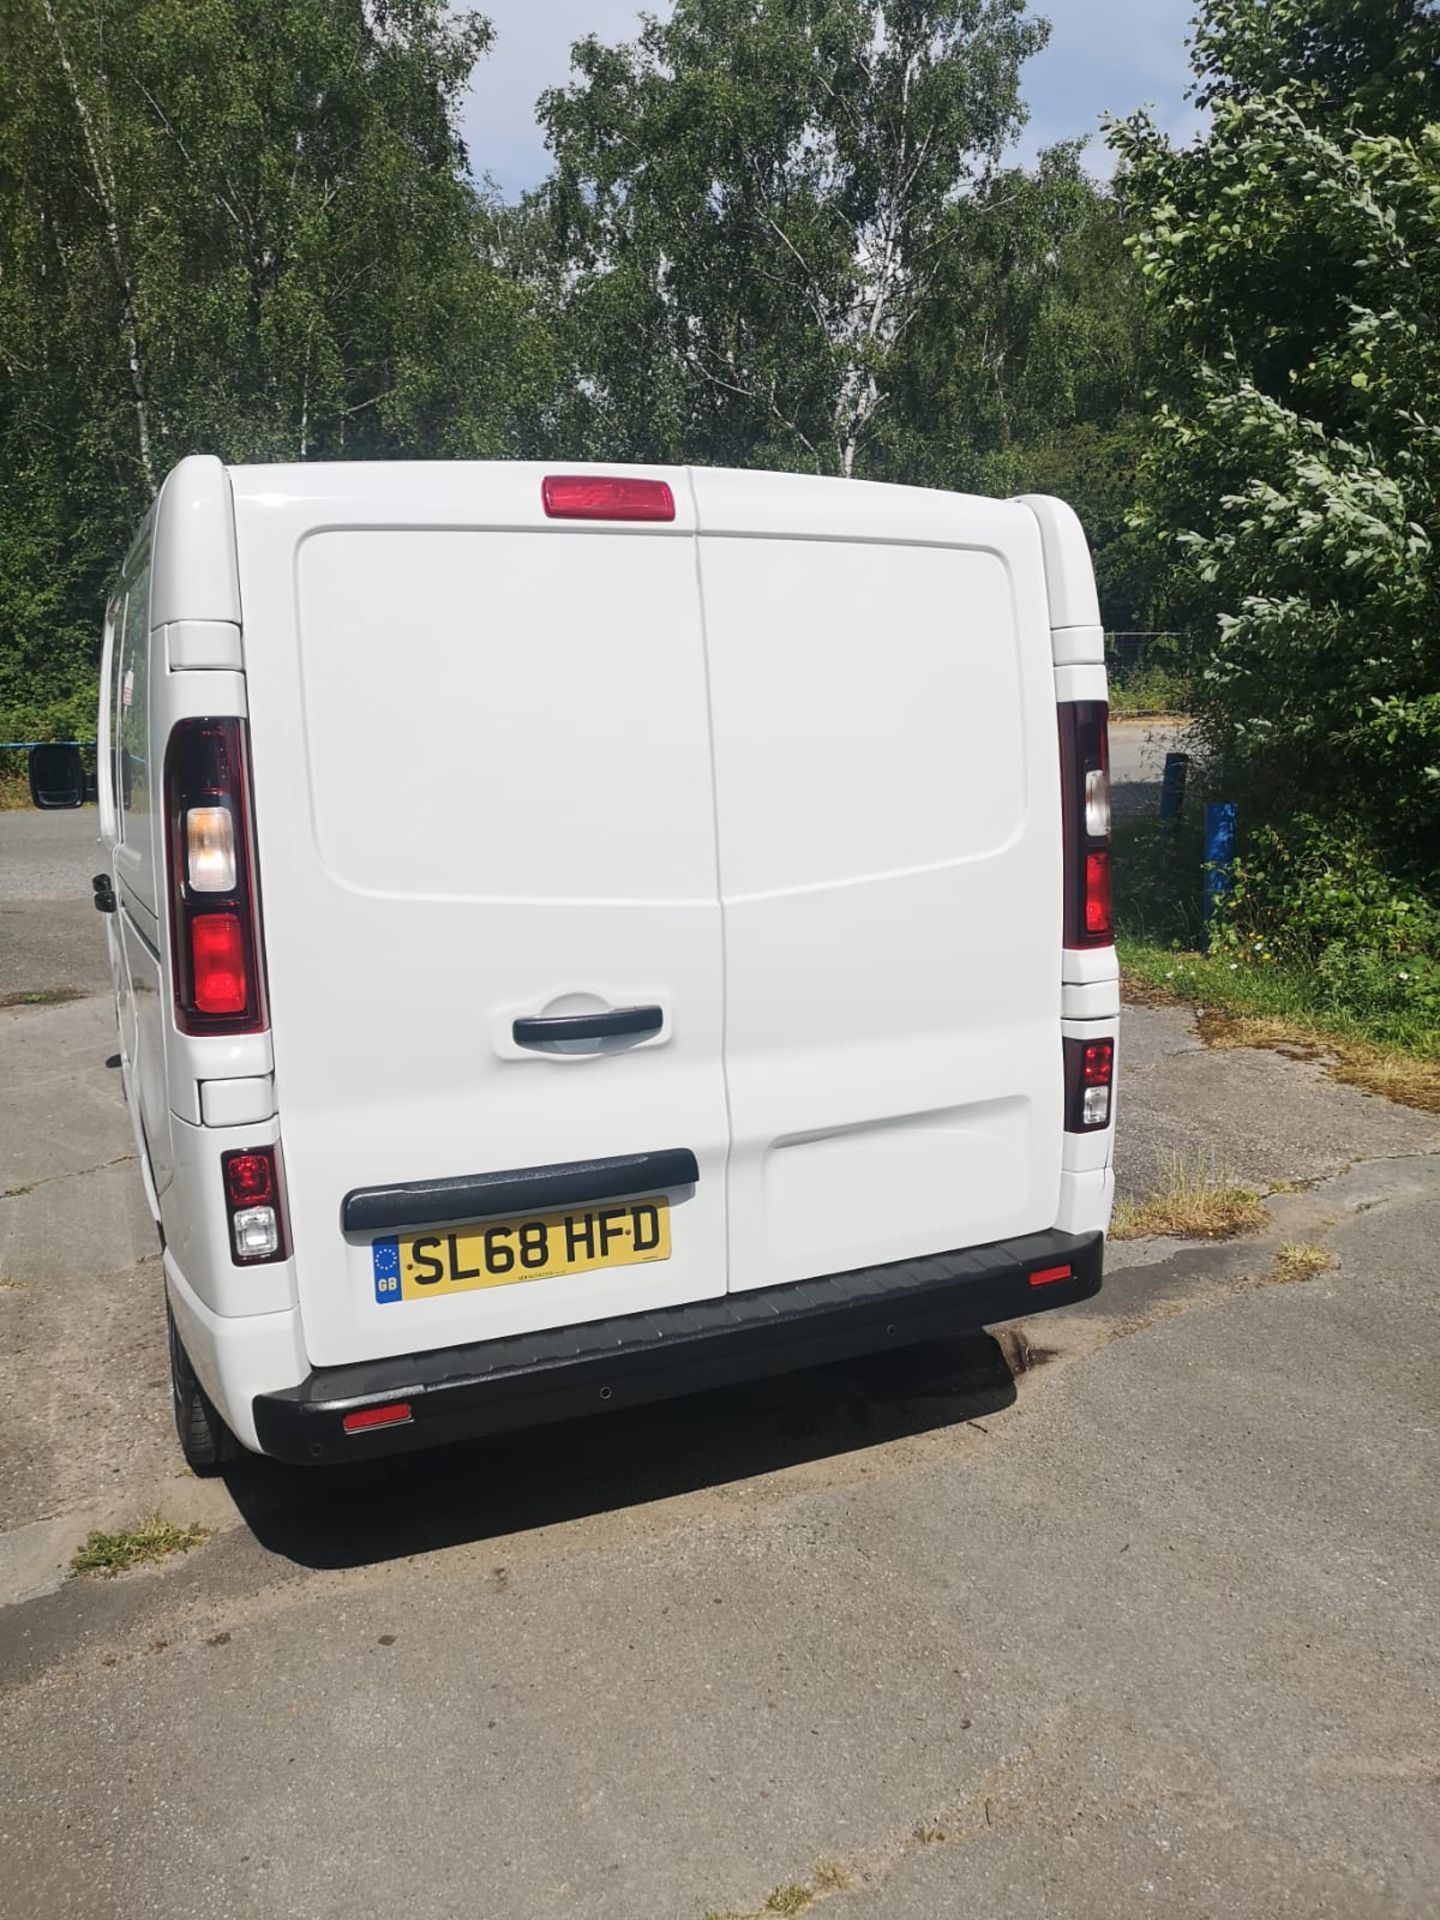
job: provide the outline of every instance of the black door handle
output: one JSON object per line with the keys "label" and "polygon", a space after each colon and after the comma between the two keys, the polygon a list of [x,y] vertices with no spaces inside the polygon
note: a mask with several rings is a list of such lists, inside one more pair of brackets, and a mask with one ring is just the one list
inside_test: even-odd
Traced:
{"label": "black door handle", "polygon": [[663,1024],[663,1009],[654,1006],[611,1009],[602,1013],[545,1017],[525,1017],[514,1021],[512,1031],[515,1042],[523,1047],[542,1047],[558,1041],[591,1040],[620,1036],[640,1036],[659,1032]]}
{"label": "black door handle", "polygon": [[99,874],[92,878],[93,903],[97,910],[106,913],[114,913],[117,909],[117,902],[110,874]]}

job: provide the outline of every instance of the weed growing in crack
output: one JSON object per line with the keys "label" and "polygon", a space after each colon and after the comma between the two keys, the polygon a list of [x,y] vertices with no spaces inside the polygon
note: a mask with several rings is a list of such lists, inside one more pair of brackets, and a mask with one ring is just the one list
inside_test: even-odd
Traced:
{"label": "weed growing in crack", "polygon": [[1254,1189],[1240,1184],[1201,1155],[1190,1157],[1176,1153],[1160,1164],[1156,1189],[1140,1199],[1122,1197],[1116,1201],[1110,1238],[1121,1241],[1156,1236],[1209,1240],[1231,1238],[1263,1228],[1267,1218],[1261,1197]]}

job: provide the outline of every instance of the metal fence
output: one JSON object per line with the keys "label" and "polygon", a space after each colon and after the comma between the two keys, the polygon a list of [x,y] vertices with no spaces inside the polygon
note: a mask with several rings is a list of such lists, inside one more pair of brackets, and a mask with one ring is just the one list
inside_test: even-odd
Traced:
{"label": "metal fence", "polygon": [[1105,638],[1106,664],[1111,680],[1118,685],[1156,669],[1178,672],[1181,666],[1180,652],[1181,634],[1170,631],[1107,631]]}

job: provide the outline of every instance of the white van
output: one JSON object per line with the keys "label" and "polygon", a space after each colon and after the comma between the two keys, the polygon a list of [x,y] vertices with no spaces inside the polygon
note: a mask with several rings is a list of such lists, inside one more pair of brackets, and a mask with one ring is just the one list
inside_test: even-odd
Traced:
{"label": "white van", "polygon": [[[621,1406],[1034,1313],[1096,1293],[1111,1205],[1118,978],[1110,918],[1106,686],[1097,598],[1083,532],[1067,506],[755,472],[457,462],[233,467],[196,456],[171,472],[127,559],[107,615],[99,737],[99,820],[110,863],[95,885],[110,933],[126,1090],[163,1250],[177,1421],[187,1460],[205,1470],[243,1446],[293,1462],[337,1462]],[[36,798],[77,804],[80,781],[50,749]]]}

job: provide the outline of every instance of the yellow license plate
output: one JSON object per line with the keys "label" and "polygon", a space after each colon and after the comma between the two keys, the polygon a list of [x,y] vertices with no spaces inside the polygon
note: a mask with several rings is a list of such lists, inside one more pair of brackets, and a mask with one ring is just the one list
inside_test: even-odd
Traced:
{"label": "yellow license plate", "polygon": [[669,1259],[671,1251],[668,1199],[657,1197],[476,1224],[455,1229],[380,1239],[371,1242],[375,1298],[380,1303],[429,1299],[467,1291]]}

